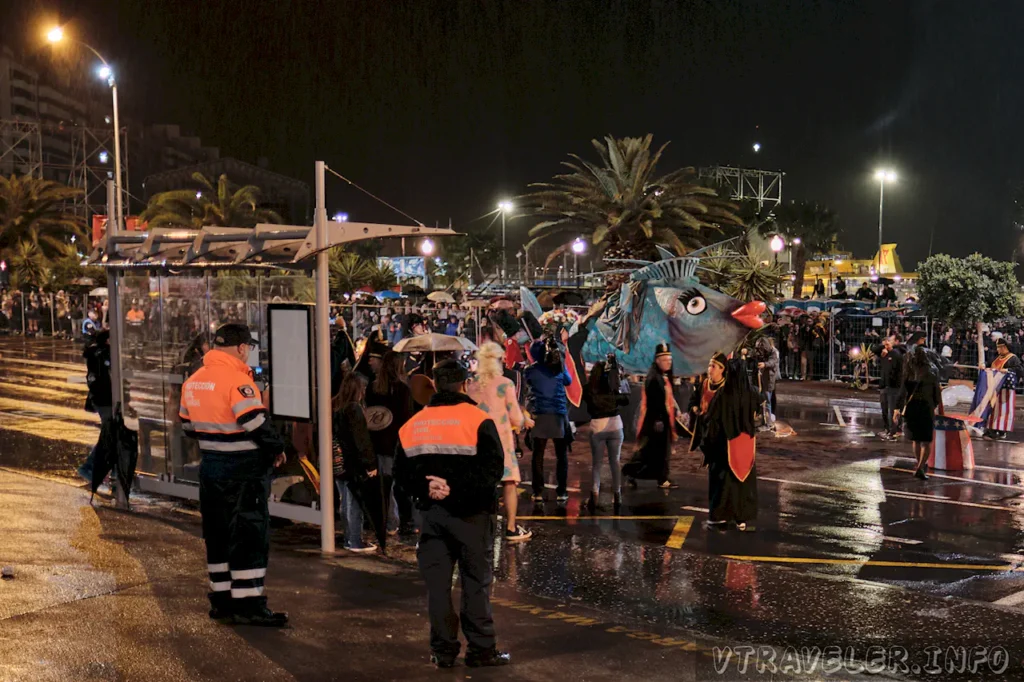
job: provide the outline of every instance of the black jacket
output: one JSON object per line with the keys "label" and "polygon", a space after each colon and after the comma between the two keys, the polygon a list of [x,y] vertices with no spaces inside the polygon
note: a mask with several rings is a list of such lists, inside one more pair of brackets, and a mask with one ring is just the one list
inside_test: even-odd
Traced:
{"label": "black jacket", "polygon": [[98,407],[109,407],[113,405],[113,394],[110,371],[111,354],[109,345],[90,344],[83,352],[87,367],[87,383],[92,404]]}
{"label": "black jacket", "polygon": [[390,394],[380,394],[375,391],[371,382],[367,388],[366,395],[366,407],[382,408],[391,415],[390,422],[382,428],[376,424],[371,425],[369,433],[376,453],[385,456],[393,456],[398,442],[398,430],[415,414],[416,409],[410,388],[404,383],[400,382],[393,386]]}
{"label": "black jacket", "polygon": [[[394,474],[397,482],[412,495],[420,509],[428,509],[436,504],[454,515],[461,517],[482,513],[494,514],[497,508],[497,487],[504,470],[504,452],[494,421],[486,418],[477,429],[476,455],[432,453],[408,457],[400,441],[397,447]],[[476,405],[467,395],[438,392],[430,401],[429,407],[461,404]],[[427,475],[443,478],[450,488],[450,495],[440,502],[429,498]]]}
{"label": "black jacket", "polygon": [[364,479],[368,473],[378,468],[377,459],[362,406],[355,403],[350,403],[334,414],[333,424],[334,440],[336,447],[334,466],[335,473],[341,475],[345,481],[357,483]]}
{"label": "black jacket", "polygon": [[587,411],[591,419],[608,418],[621,415],[621,408],[627,406],[630,401],[630,394],[600,390],[594,391],[588,381],[583,387],[583,399],[586,404]]}
{"label": "black jacket", "polygon": [[903,374],[903,362],[907,351],[906,347],[902,345],[894,346],[894,348],[883,356],[882,354],[884,349],[880,344],[872,349],[879,359],[881,388],[894,388],[898,389],[902,386]]}

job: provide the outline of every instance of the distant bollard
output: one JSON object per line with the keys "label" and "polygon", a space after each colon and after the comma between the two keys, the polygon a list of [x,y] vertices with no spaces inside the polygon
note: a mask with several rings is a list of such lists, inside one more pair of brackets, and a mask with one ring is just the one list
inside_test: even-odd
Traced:
{"label": "distant bollard", "polygon": [[7,580],[14,578],[14,572],[13,568],[9,566],[4,566],[0,571],[0,578]]}

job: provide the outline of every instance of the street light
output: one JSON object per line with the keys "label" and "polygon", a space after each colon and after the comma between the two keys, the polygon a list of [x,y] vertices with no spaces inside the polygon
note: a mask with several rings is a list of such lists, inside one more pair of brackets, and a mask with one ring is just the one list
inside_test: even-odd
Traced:
{"label": "street light", "polygon": [[572,242],[571,248],[574,256],[574,277],[576,280],[577,287],[580,286],[579,278],[578,257],[586,251],[587,246],[585,241],[582,238],[578,237]]}
{"label": "street light", "polygon": [[879,169],[875,171],[874,177],[879,183],[880,192],[878,229],[879,233],[878,242],[878,271],[881,272],[881,257],[883,238],[883,214],[884,188],[885,184],[895,182],[897,178],[896,172],[891,169]]}
{"label": "street light", "polygon": [[425,256],[430,256],[434,253],[435,247],[434,243],[431,239],[427,238],[421,242],[420,247],[420,252]]}
{"label": "street light", "polygon": [[503,285],[506,280],[507,261],[506,244],[506,215],[513,210],[513,205],[511,201],[507,200],[498,201],[497,208],[501,215],[502,247],[502,261],[501,278]]}
{"label": "street light", "polygon": [[333,220],[336,222],[347,222],[349,218],[348,214],[344,212],[339,212],[333,215]]}
{"label": "street light", "polygon": [[[120,135],[117,87],[113,72],[107,60],[93,47],[81,41],[68,39],[84,47],[94,54],[101,61],[101,66],[97,72],[100,78],[106,81],[111,89],[112,99],[114,137],[114,174],[116,201],[115,232],[123,226],[123,194],[121,168]],[[66,38],[63,28],[59,26],[55,26],[47,32],[47,38],[49,42],[54,44],[63,42]]]}

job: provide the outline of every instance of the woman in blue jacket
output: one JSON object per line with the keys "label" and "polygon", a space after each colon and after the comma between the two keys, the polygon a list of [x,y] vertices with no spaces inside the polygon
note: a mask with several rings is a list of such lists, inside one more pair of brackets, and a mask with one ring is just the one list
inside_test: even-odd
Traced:
{"label": "woman in blue jacket", "polygon": [[548,348],[543,341],[535,341],[530,348],[530,355],[534,363],[525,370],[524,379],[529,389],[528,406],[535,423],[532,429],[532,470],[533,500],[540,502],[544,500],[544,479],[543,464],[544,452],[549,439],[553,442],[556,459],[556,477],[557,481],[556,498],[559,503],[567,503],[568,447],[572,439],[571,428],[567,417],[568,409],[565,388],[573,382],[564,365],[561,353],[554,348]]}

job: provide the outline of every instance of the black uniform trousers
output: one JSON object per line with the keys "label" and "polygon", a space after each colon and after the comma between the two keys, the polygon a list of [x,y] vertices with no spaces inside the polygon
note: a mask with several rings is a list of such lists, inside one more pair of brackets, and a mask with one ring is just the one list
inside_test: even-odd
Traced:
{"label": "black uniform trousers", "polygon": [[[481,513],[458,518],[440,506],[434,505],[422,512],[422,525],[417,552],[418,565],[427,587],[431,651],[446,656],[454,656],[459,653],[458,630],[460,622],[470,653],[493,649],[496,641],[489,595],[489,589],[492,581],[493,545],[496,522],[493,514]],[[455,612],[452,601],[452,576],[456,561],[458,563],[461,583],[461,603],[459,616]]]}
{"label": "black uniform trousers", "polygon": [[239,613],[250,613],[265,608],[264,581],[268,563],[270,518],[268,504],[270,493],[270,477],[243,479],[226,479],[212,478],[201,475],[199,490],[203,532],[206,548],[210,586],[209,599],[214,608]]}

